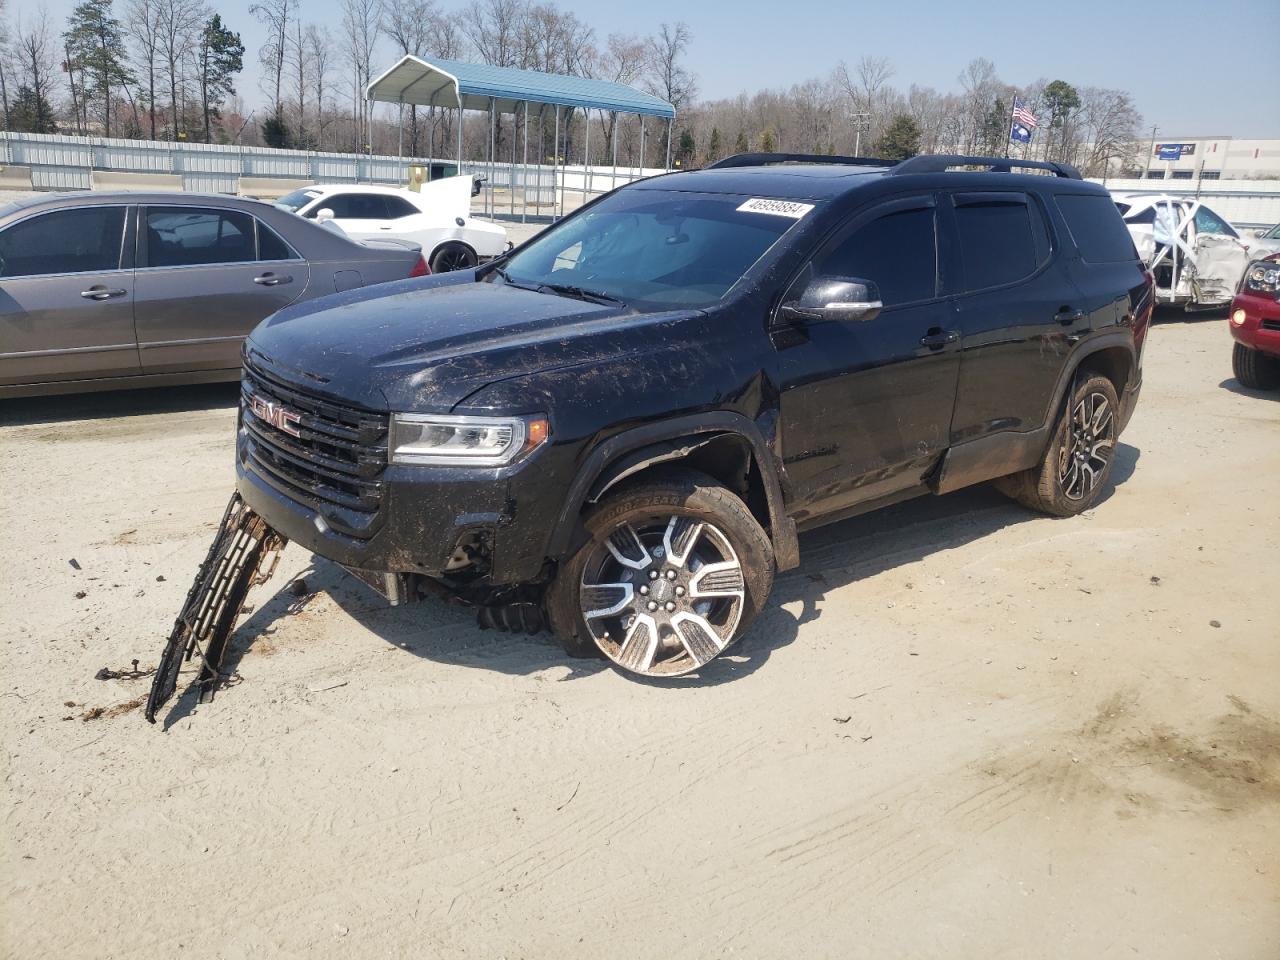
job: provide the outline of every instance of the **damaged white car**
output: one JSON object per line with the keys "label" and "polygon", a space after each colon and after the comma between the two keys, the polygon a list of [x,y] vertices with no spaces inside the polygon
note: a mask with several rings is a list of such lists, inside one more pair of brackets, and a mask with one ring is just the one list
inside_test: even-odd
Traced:
{"label": "damaged white car", "polygon": [[1259,244],[1256,238],[1245,237],[1224,218],[1195,198],[1181,196],[1116,194],[1113,198],[1130,231],[1139,254],[1155,276],[1158,303],[1184,306],[1187,310],[1209,309],[1229,305],[1246,267],[1255,257],[1250,248]]}
{"label": "damaged white car", "polygon": [[433,274],[470,268],[508,250],[507,231],[498,223],[472,218],[470,208],[475,180],[465,174],[424,183],[418,190],[363,184],[316,185],[296,190],[280,198],[274,204],[309,219],[331,223],[355,240],[390,238],[419,244]]}

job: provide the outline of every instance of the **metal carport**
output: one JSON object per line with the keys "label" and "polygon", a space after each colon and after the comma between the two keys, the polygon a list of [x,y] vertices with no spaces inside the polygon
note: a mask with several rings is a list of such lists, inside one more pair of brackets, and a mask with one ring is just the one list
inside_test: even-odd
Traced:
{"label": "metal carport", "polygon": [[[621,83],[435,58],[428,60],[408,54],[367,85],[366,96],[369,101],[457,110],[456,135],[456,157],[460,167],[463,161],[463,110],[488,111],[490,128],[488,159],[491,186],[497,159],[495,155],[496,117],[507,112],[517,119],[523,113],[523,156],[519,165],[524,186],[522,219],[528,215],[527,188],[529,173],[528,147],[530,108],[535,107],[541,143],[541,124],[549,107],[554,110],[555,142],[553,158],[560,186],[555,216],[564,211],[563,168],[569,158],[561,156],[560,120],[562,108],[581,108],[586,119],[583,152],[583,198],[585,202],[591,175],[590,142],[590,110],[640,116],[640,164],[643,168],[645,139],[644,118],[653,116],[667,121],[665,168],[670,168],[674,107],[665,101]],[[513,214],[516,161],[516,139],[513,134],[511,155]],[[617,125],[613,135],[612,182],[617,180]],[[427,154],[435,152],[433,126]],[[403,155],[403,110],[400,134],[400,151]],[[493,204],[491,189],[485,202]]]}

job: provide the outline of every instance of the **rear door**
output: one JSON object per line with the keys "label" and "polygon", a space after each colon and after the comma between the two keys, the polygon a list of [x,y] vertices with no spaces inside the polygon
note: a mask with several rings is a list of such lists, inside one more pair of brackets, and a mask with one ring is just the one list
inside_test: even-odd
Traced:
{"label": "rear door", "polygon": [[134,309],[142,370],[147,373],[238,369],[241,341],[261,320],[295,300],[308,284],[308,265],[276,234],[246,211],[215,207],[150,205],[141,209]]}
{"label": "rear door", "polygon": [[878,285],[884,308],[873,320],[860,322],[808,321],[773,328],[783,383],[781,403],[783,457],[792,488],[796,519],[801,522],[917,485],[947,447],[955,395],[959,340],[952,332],[951,309],[939,287],[936,204],[932,193],[887,200],[853,217],[819,252],[791,286],[794,292],[812,277],[829,276],[870,280]]}
{"label": "rear door", "polygon": [[127,205],[82,206],[34,214],[0,230],[0,384],[4,385],[136,375],[140,370],[133,318],[134,283],[126,237]]}
{"label": "rear door", "polygon": [[1053,269],[1055,251],[1046,208],[1035,194],[1017,190],[947,191],[943,205],[952,239],[948,279],[955,297],[956,317],[963,341],[951,442],[959,443],[1002,431],[1030,431],[1043,424],[1059,372],[1072,346],[1088,329],[1092,299],[1084,298],[1064,269]]}

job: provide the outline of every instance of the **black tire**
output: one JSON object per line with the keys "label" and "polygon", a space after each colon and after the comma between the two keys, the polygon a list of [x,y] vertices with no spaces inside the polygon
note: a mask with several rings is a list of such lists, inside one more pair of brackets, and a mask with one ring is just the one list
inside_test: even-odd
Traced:
{"label": "black tire", "polygon": [[[571,656],[605,656],[621,669],[649,676],[674,676],[700,669],[739,639],[764,606],[773,584],[775,562],[771,541],[741,498],[709,477],[692,471],[672,471],[626,484],[584,515],[581,541],[561,567],[546,596],[551,628]],[[588,614],[615,608],[616,613],[588,618]],[[591,603],[608,605],[588,610]]]}
{"label": "black tire", "polygon": [[443,273],[463,269],[470,269],[476,266],[478,259],[476,253],[468,246],[459,242],[450,242],[442,245],[433,253],[429,266],[433,274]]}
{"label": "black tire", "polygon": [[1237,341],[1233,347],[1232,364],[1234,374],[1238,382],[1247,389],[1268,390],[1280,388],[1280,359],[1264,354]]}
{"label": "black tire", "polygon": [[[1048,447],[1039,464],[1027,470],[1001,478],[994,483],[997,489],[1023,505],[1043,513],[1063,517],[1076,515],[1094,505],[1109,480],[1119,429],[1119,404],[1114,386],[1108,378],[1094,375],[1078,383],[1059,415]],[[1106,402],[1106,423],[1082,423],[1081,419],[1093,421],[1087,414],[1100,409],[1099,399]]]}

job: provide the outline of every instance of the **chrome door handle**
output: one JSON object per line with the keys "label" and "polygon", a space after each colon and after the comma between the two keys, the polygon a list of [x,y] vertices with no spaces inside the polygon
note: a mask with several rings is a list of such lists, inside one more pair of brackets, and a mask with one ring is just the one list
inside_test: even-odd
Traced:
{"label": "chrome door handle", "polygon": [[80,296],[84,298],[99,301],[126,295],[127,290],[119,288],[109,288],[99,285],[90,288],[81,292]]}
{"label": "chrome door handle", "polygon": [[919,341],[921,345],[931,349],[940,349],[959,340],[959,334],[954,331],[945,331],[935,328]]}
{"label": "chrome door handle", "polygon": [[1064,307],[1055,314],[1055,320],[1061,324],[1068,325],[1079,321],[1084,318],[1084,311],[1079,309],[1073,309],[1069,307]]}
{"label": "chrome door handle", "polygon": [[292,277],[287,275],[278,275],[271,273],[266,273],[254,278],[255,283],[266,286],[272,286],[281,284],[291,282]]}

